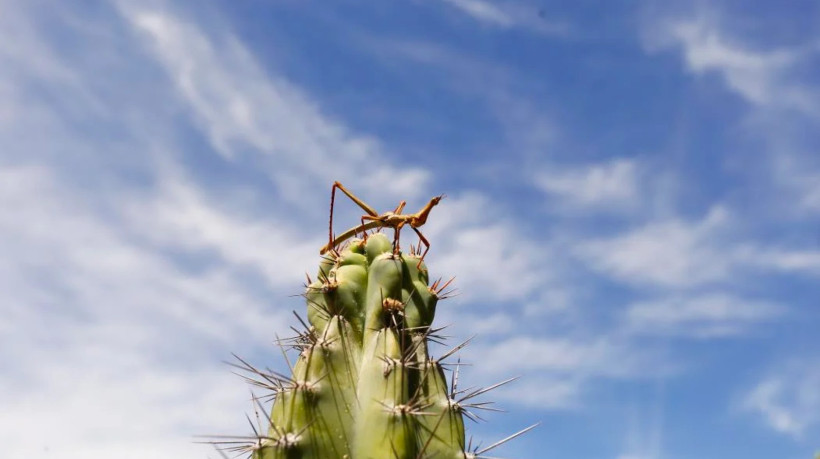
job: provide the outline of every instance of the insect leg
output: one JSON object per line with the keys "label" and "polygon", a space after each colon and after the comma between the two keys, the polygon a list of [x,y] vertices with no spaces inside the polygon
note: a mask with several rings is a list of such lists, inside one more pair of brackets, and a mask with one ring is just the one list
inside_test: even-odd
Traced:
{"label": "insect leg", "polygon": [[335,246],[335,242],[333,234],[333,214],[335,198],[335,193],[337,188],[339,189],[361,208],[371,216],[378,216],[377,212],[344,187],[340,182],[335,181],[332,187],[330,207],[329,230],[329,235],[328,250],[332,250]]}
{"label": "insect leg", "polygon": [[402,200],[393,212],[395,214],[400,214],[403,210],[406,204],[406,201]]}
{"label": "insect leg", "polygon": [[[375,228],[384,227],[383,223],[377,220],[368,222],[363,225],[357,226],[348,230],[336,237],[333,243],[338,244],[343,242],[355,236],[359,233],[365,231]],[[320,254],[323,254],[335,248],[333,245],[328,244],[320,249]]]}
{"label": "insect leg", "polygon": [[394,254],[398,254],[400,250],[400,233],[402,228],[405,224],[405,222],[400,222],[393,228],[395,229],[394,236]]}
{"label": "insect leg", "polygon": [[422,242],[425,246],[425,250],[422,253],[416,268],[420,268],[420,266],[430,248],[430,243],[416,227],[411,226],[418,236],[421,244]]}

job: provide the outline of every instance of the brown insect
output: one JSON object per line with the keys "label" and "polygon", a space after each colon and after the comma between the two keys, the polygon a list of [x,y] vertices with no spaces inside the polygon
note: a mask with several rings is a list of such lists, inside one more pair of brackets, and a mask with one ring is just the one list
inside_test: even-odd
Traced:
{"label": "brown insect", "polygon": [[[329,230],[329,243],[320,249],[320,254],[324,254],[330,250],[334,249],[336,245],[353,237],[362,232],[366,239],[366,231],[375,228],[393,228],[395,232],[394,239],[394,253],[398,253],[400,233],[401,229],[406,225],[410,226],[417,234],[421,244],[425,245],[419,264],[430,248],[430,243],[418,229],[418,228],[426,223],[429,214],[433,207],[437,205],[445,195],[441,195],[433,198],[418,212],[414,214],[400,214],[407,203],[402,200],[394,210],[379,214],[372,208],[348,190],[337,181],[332,185]],[[336,188],[340,190],[362,209],[367,213],[361,217],[361,224],[346,231],[337,237],[333,236],[333,213]]]}

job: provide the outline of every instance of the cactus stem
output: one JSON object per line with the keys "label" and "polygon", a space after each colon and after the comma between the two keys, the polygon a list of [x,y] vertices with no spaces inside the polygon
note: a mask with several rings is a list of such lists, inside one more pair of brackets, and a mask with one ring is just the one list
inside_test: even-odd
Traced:
{"label": "cactus stem", "polygon": [[[249,455],[249,459],[414,459],[486,459],[485,453],[526,432],[529,428],[484,448],[465,444],[465,418],[477,422],[483,420],[476,412],[502,411],[479,397],[516,379],[512,378],[485,388],[458,389],[461,360],[446,362],[471,342],[472,337],[432,359],[428,350],[431,343],[445,345],[444,327],[432,328],[437,302],[455,295],[454,278],[431,280],[418,245],[410,247],[409,256],[401,253],[397,235],[392,242],[380,231],[360,240],[347,233],[341,244],[335,244],[331,229],[329,249],[325,251],[315,276],[306,273],[302,295],[308,306],[306,319],[293,312],[300,324],[290,328],[296,335],[285,338],[275,337],[289,371],[288,376],[268,369],[260,370],[235,355],[236,362],[229,363],[244,380],[266,392],[259,398],[251,391],[255,420],[247,416],[253,435],[241,437],[211,437],[217,450]],[[273,402],[267,411],[260,401]],[[377,223],[385,227],[388,215]]]}

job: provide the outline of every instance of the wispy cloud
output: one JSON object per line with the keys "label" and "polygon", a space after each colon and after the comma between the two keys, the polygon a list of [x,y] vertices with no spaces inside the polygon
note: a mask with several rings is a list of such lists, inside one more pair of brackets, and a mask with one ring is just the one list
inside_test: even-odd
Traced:
{"label": "wispy cloud", "polygon": [[498,26],[507,27],[516,24],[512,17],[496,4],[481,0],[443,0],[478,20],[491,23]]}
{"label": "wispy cloud", "polygon": [[725,207],[715,206],[700,221],[689,221],[676,218],[661,219],[612,237],[578,241],[574,252],[594,269],[617,280],[636,286],[649,286],[678,289],[685,289],[720,284],[753,272],[778,272],[813,276],[817,274],[819,261],[817,251],[811,248],[780,248],[767,244],[743,240],[743,233]]}
{"label": "wispy cloud", "polygon": [[624,453],[618,455],[616,459],[660,459],[665,456],[663,452],[665,403],[667,403],[664,399],[664,381],[659,381],[653,395],[643,398],[648,400],[649,407],[643,408],[641,403],[634,402],[627,405],[624,415],[624,421],[620,427],[626,429],[625,436],[625,444],[623,448]]}
{"label": "wispy cloud", "polygon": [[[144,439],[153,439],[148,445],[133,445],[148,454],[163,441],[169,450],[149,454],[158,458],[173,451],[192,455],[198,448],[179,441],[179,435],[191,435],[201,429],[225,429],[235,423],[214,414],[209,421],[191,421],[188,412],[217,407],[240,409],[240,399],[223,396],[228,379],[214,376],[220,369],[203,356],[203,348],[247,349],[269,340],[275,330],[285,331],[286,312],[265,309],[263,296],[252,292],[225,266],[191,272],[164,253],[147,249],[110,219],[98,213],[45,167],[4,167],[0,173],[0,243],[4,256],[0,264],[0,304],[13,327],[3,326],[3,337],[16,345],[3,347],[0,357],[6,370],[0,382],[4,410],[1,419],[8,453],[16,456],[37,455],[46,450],[63,452],[65,457],[95,457]],[[55,432],[42,442],[42,431]],[[127,411],[129,421],[124,424],[122,413]]]}
{"label": "wispy cloud", "polygon": [[621,235],[578,243],[577,254],[595,269],[629,284],[669,287],[684,287],[721,281],[730,273],[734,260],[721,242],[722,234],[730,223],[731,218],[724,208],[714,207],[702,220],[693,222],[681,220],[676,218],[650,223]]}
{"label": "wispy cloud", "polygon": [[817,158],[816,148],[811,141],[817,138],[816,133],[820,131],[820,120],[785,118],[775,113],[763,113],[749,120],[746,127],[750,136],[760,137],[764,140],[772,177],[783,197],[783,208],[788,218],[799,219],[815,217],[820,215],[820,163]]}
{"label": "wispy cloud", "polygon": [[519,335],[499,339],[495,342],[482,342],[481,338],[463,351],[465,362],[481,362],[481,368],[471,371],[479,381],[489,384],[495,380],[510,375],[526,375],[523,379],[500,389],[496,396],[512,403],[535,406],[545,409],[574,409],[584,406],[586,393],[591,386],[604,380],[636,380],[664,376],[677,372],[678,368],[661,351],[642,349],[629,340],[610,332],[593,337],[585,336],[569,336],[559,337],[552,335],[546,337],[522,334],[525,327],[521,324]]}
{"label": "wispy cloud", "polygon": [[430,73],[430,86],[444,86],[449,97],[460,96],[467,100],[480,102],[488,115],[502,131],[503,146],[486,146],[482,148],[504,148],[513,160],[502,163],[494,161],[490,165],[482,163],[472,165],[473,169],[488,168],[479,175],[491,179],[498,175],[499,168],[510,174],[521,174],[521,165],[540,157],[553,146],[561,131],[553,119],[552,108],[548,105],[535,103],[525,95],[523,89],[537,88],[537,77],[520,73],[498,61],[489,60],[468,50],[461,49],[445,44],[418,40],[380,40],[375,44],[369,44],[369,48],[377,57],[393,66],[400,65],[408,72],[418,72],[420,68]]}
{"label": "wispy cloud", "polygon": [[559,206],[574,209],[614,210],[633,207],[639,203],[641,171],[637,162],[633,160],[621,158],[615,158],[604,163],[585,166],[574,166],[570,168],[552,167],[545,167],[546,170],[535,176],[535,185],[549,195],[554,197]]}
{"label": "wispy cloud", "polygon": [[493,393],[488,398],[496,397],[500,400],[520,406],[538,407],[539,409],[558,410],[572,410],[584,405],[585,392],[588,388],[589,382],[580,377],[553,375],[540,375],[537,379],[529,377],[515,381]]}
{"label": "wispy cloud", "polygon": [[280,76],[266,73],[248,50],[226,29],[206,36],[195,26],[161,10],[146,9],[130,3],[122,3],[124,16],[141,34],[152,53],[169,74],[181,97],[189,106],[193,117],[207,135],[216,151],[228,158],[234,158],[241,154],[265,154],[272,158],[266,165],[268,173],[277,187],[278,194],[295,203],[301,202],[317,188],[316,184],[325,184],[360,177],[359,170],[366,167],[370,172],[359,184],[366,190],[377,191],[390,197],[413,197],[426,188],[428,172],[415,168],[393,168],[383,157],[380,144],[376,139],[352,133],[344,125],[322,113],[317,104],[299,88]]}
{"label": "wispy cloud", "polygon": [[[158,190],[153,196],[123,206],[132,229],[140,229],[147,240],[166,250],[204,254],[230,266],[254,270],[260,273],[271,288],[294,287],[304,278],[302,272],[312,267],[318,253],[318,249],[326,240],[315,237],[323,234],[318,232],[310,239],[299,231],[297,222],[231,212],[204,196],[203,192],[181,175],[165,172],[158,184]],[[287,264],[271,262],[278,258],[290,260]]]}
{"label": "wispy cloud", "polygon": [[740,251],[740,258],[753,265],[770,270],[786,273],[807,275],[812,276],[820,276],[820,251],[809,248],[801,249],[765,248],[754,248],[750,247]]}
{"label": "wispy cloud", "polygon": [[772,429],[781,433],[800,438],[812,432],[816,432],[820,424],[820,365],[816,359],[800,359],[794,358],[784,365],[775,369],[746,393],[740,408],[761,416],[763,421]]}
{"label": "wispy cloud", "polygon": [[548,370],[560,373],[571,374],[577,372],[615,377],[633,375],[640,367],[640,359],[627,348],[620,344],[604,338],[588,342],[582,340],[542,338],[521,336],[506,339],[476,353],[481,356],[485,366],[484,370],[491,373],[504,374],[516,370]]}
{"label": "wispy cloud", "polygon": [[555,20],[547,10],[537,6],[508,1],[466,0],[443,0],[443,1],[479,22],[492,26],[504,29],[517,27],[548,35],[565,36],[570,33],[571,27],[565,21]]}
{"label": "wispy cloud", "polygon": [[[547,246],[538,244],[526,236],[517,228],[514,220],[507,216],[484,195],[476,192],[469,192],[459,196],[455,196],[442,202],[440,212],[423,229],[437,241],[435,253],[431,252],[429,263],[443,274],[458,273],[458,288],[464,293],[458,298],[459,302],[480,299],[484,301],[517,300],[529,297],[535,289],[541,288],[555,276],[541,261],[549,250]],[[494,269],[487,264],[475,262],[477,258],[493,261],[493,265],[504,269]]]}
{"label": "wispy cloud", "polygon": [[[694,76],[711,76],[744,101],[746,109],[737,124],[746,141],[737,147],[743,157],[755,154],[764,168],[761,175],[752,177],[756,190],[772,187],[767,204],[782,207],[781,212],[789,218],[800,220],[806,217],[816,217],[820,204],[820,174],[816,160],[816,134],[820,117],[820,87],[812,74],[820,55],[815,35],[809,34],[801,41],[792,39],[789,45],[767,45],[759,38],[766,35],[767,22],[764,18],[741,15],[747,23],[756,23],[756,37],[752,38],[739,33],[744,27],[732,28],[731,24],[739,24],[732,12],[723,10],[718,5],[700,6],[694,14],[662,14],[649,16],[644,25],[644,47],[648,52],[679,51],[684,68]],[[750,166],[745,170],[754,171],[756,167]]]}
{"label": "wispy cloud", "polygon": [[754,50],[735,39],[728,37],[720,27],[719,16],[714,10],[703,10],[700,14],[692,17],[661,20],[660,24],[653,26],[647,35],[645,44],[650,51],[675,47],[680,48],[687,69],[697,76],[712,72],[720,76],[728,87],[750,103],[759,106],[788,108],[814,115],[818,114],[817,108],[818,94],[815,89],[792,78],[793,70],[810,55],[818,51],[814,46],[768,50]]}
{"label": "wispy cloud", "polygon": [[624,314],[627,329],[634,333],[664,336],[676,336],[700,338],[712,338],[736,336],[746,332],[751,328],[766,322],[782,314],[785,310],[782,306],[758,300],[746,299],[723,293],[711,293],[639,302],[628,306]]}

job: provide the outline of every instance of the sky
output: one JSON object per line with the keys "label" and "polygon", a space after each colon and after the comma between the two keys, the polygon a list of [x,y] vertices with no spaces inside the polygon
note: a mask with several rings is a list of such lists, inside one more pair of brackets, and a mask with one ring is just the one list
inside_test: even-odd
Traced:
{"label": "sky", "polygon": [[[80,1],[0,0],[0,440],[6,458],[218,458],[212,448],[194,443],[200,434],[248,434],[245,413],[252,413],[248,386],[225,365],[233,352],[262,367],[287,368],[274,340],[295,326],[305,272],[314,272],[327,232],[330,185],[337,179],[378,210],[388,210],[404,199],[413,212],[435,195],[447,195],[422,229],[433,245],[426,259],[433,278],[455,276],[459,295],[440,304],[436,325],[447,325],[452,344],[477,336],[462,352],[462,384],[483,387],[516,375],[520,379],[485,396],[506,411],[468,425],[469,433],[486,445],[539,421],[537,429],[493,451],[498,457],[581,459],[810,459],[820,448],[820,2],[814,1],[763,2],[415,0],[388,2],[325,0]],[[340,199],[336,211],[337,232],[357,224],[362,210]]]}

